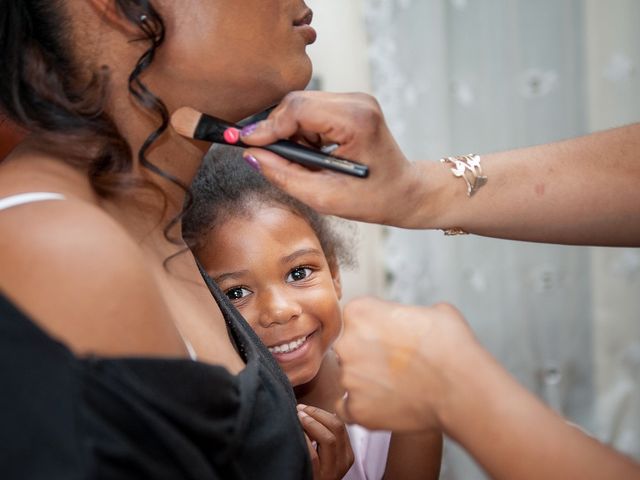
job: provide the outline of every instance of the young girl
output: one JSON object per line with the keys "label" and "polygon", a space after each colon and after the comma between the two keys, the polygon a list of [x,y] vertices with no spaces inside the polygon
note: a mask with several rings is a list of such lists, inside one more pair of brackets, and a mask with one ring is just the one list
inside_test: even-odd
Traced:
{"label": "young girl", "polygon": [[[438,478],[441,452],[441,436],[431,434],[393,435],[389,432],[371,432],[355,425],[344,427],[334,414],[336,402],[345,394],[339,383],[341,365],[331,347],[341,331],[342,324],[340,303],[341,291],[339,264],[348,261],[348,252],[326,219],[270,184],[232,153],[217,147],[214,158],[204,162],[193,186],[195,203],[184,223],[184,234],[205,269],[246,319],[286,373],[295,390],[301,422],[309,439],[317,444],[316,470],[322,478],[377,479],[383,478],[420,479]],[[355,458],[351,468],[352,451]]]}

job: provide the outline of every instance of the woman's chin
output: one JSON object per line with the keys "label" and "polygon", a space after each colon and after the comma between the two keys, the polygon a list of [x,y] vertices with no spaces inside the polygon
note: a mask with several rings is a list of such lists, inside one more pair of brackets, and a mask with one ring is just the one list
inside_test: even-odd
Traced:
{"label": "woman's chin", "polygon": [[[272,103],[276,103],[289,93],[295,91],[304,90],[309,84],[312,78],[313,69],[311,60],[306,55],[296,69],[281,72],[281,78],[279,83],[280,91],[278,100]],[[279,86],[274,85],[274,89]]]}
{"label": "woman's chin", "polygon": [[308,56],[304,56],[306,60],[304,68],[301,69],[298,82],[295,86],[294,90],[303,90],[308,86],[311,81],[313,73],[313,65],[311,60]]}

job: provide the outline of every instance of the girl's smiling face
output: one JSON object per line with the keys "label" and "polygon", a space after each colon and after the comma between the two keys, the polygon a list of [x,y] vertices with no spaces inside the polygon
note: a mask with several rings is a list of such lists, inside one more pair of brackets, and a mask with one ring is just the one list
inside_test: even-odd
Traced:
{"label": "girl's smiling face", "polygon": [[232,217],[210,232],[198,255],[206,270],[231,300],[275,357],[295,387],[308,382],[317,375],[325,354],[339,335],[342,323],[339,301],[341,294],[340,280],[337,266],[331,268],[315,233],[306,220],[284,207],[260,206],[249,216]]}

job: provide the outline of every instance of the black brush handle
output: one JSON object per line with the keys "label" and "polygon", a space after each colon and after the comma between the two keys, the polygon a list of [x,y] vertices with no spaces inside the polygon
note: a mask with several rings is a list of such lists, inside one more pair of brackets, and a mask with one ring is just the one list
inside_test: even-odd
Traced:
{"label": "black brush handle", "polygon": [[[324,153],[294,142],[283,140],[268,145],[259,147],[270,151],[298,164],[311,168],[327,169],[365,179],[369,174],[369,168],[365,165],[328,155]],[[238,125],[234,125],[209,115],[203,113],[193,135],[196,139],[245,148],[250,147],[239,140],[235,143],[228,143],[224,134],[227,129],[239,129]]]}
{"label": "black brush handle", "polygon": [[306,167],[327,169],[361,178],[366,178],[369,174],[369,168],[361,164],[336,157],[331,156],[296,143],[288,141],[278,141],[278,142],[257,148],[263,148],[279,155],[289,160],[302,165]]}

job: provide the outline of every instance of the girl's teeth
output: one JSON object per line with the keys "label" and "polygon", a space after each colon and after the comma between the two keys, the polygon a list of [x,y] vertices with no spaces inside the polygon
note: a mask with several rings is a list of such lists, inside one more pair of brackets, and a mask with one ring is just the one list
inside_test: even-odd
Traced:
{"label": "girl's teeth", "polygon": [[276,353],[288,353],[296,350],[302,346],[306,342],[307,337],[303,337],[289,343],[269,348],[269,350],[272,354]]}

